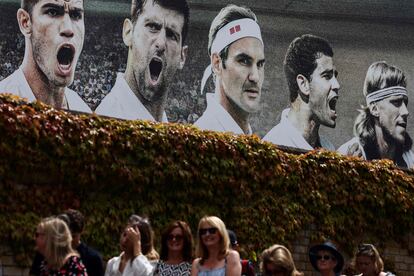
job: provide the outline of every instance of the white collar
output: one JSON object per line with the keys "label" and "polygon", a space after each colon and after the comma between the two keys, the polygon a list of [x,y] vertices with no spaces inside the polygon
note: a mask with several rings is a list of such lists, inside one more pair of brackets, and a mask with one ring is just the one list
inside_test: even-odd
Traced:
{"label": "white collar", "polygon": [[[118,73],[115,85],[114,90],[120,92],[121,101],[125,104],[122,106],[128,110],[123,110],[124,114],[125,113],[131,114],[135,119],[147,120],[152,121],[156,121],[155,119],[138,98],[131,89],[126,81],[124,73]],[[166,123],[168,120],[164,110],[162,117],[162,122]]]}
{"label": "white collar", "polygon": [[[243,130],[241,128],[233,118],[227,111],[219,102],[216,96],[218,95],[217,92],[215,93],[206,93],[207,102],[208,104],[208,108],[212,110],[213,114],[226,133],[228,131],[238,134],[245,134]],[[249,123],[248,128],[249,129],[247,134],[252,134],[252,130],[250,125]]]}
{"label": "white collar", "polygon": [[[16,71],[16,77],[19,81],[22,97],[26,98],[31,102],[36,101],[37,99],[32,90],[24,74],[22,66],[20,66]],[[62,108],[70,110],[69,105],[69,104],[66,93],[67,93],[68,89],[66,86],[64,89],[64,96],[63,100],[65,106]]]}
{"label": "white collar", "polygon": [[22,97],[27,98],[30,102],[35,101],[36,101],[36,98],[31,88],[30,87],[24,74],[23,71],[22,67],[20,66],[16,71],[16,77],[19,81],[20,87],[22,93]]}

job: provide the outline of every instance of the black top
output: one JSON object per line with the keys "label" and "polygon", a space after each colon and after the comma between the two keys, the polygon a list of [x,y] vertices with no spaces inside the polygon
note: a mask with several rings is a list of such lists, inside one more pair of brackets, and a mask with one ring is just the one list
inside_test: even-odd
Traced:
{"label": "black top", "polygon": [[[95,250],[89,247],[83,243],[80,243],[76,249],[78,252],[83,263],[87,270],[88,276],[103,276],[104,274],[103,262],[101,257],[99,253]],[[44,258],[40,253],[36,252],[30,271],[29,275],[40,276],[40,270],[41,264]]]}

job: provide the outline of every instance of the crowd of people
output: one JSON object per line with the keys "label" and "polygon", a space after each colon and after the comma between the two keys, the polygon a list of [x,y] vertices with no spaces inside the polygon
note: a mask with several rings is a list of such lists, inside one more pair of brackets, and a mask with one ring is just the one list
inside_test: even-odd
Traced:
{"label": "crowd of people", "polygon": [[[0,93],[10,93],[33,101],[37,100],[56,108],[103,115],[128,120],[147,120],[161,122],[194,123],[199,129],[240,134],[252,134],[251,117],[261,109],[262,86],[265,82],[265,49],[258,17],[249,7],[230,4],[222,8],[211,23],[208,34],[208,43],[203,42],[201,31],[192,33],[192,47],[196,52],[188,54],[187,38],[189,27],[190,7],[186,0],[166,1],[132,1],[128,17],[85,15],[83,1],[61,0],[57,1],[22,0],[19,9],[2,9],[2,14],[17,15],[17,24],[4,24],[5,32],[0,33],[0,53],[2,58],[0,72]],[[133,215],[127,223],[120,240],[122,253],[108,262],[105,275],[167,275],[171,272],[190,275],[241,275],[244,270],[238,252],[230,247],[231,242],[224,223],[218,217],[203,217],[198,225],[195,254],[192,250],[190,228],[183,222],[177,222],[168,229],[160,257],[154,248],[154,237],[148,219]],[[302,34],[291,41],[286,52],[283,64],[289,91],[290,106],[282,112],[280,121],[262,139],[273,144],[310,150],[321,147],[335,151],[334,145],[319,134],[320,126],[336,127],[337,112],[336,107],[341,87],[331,45],[325,38],[310,34]],[[407,80],[402,69],[382,61],[376,61],[368,68],[363,89],[366,105],[354,122],[354,138],[340,147],[340,152],[369,160],[381,158],[392,159],[400,167],[414,168],[414,154],[411,150],[412,140],[406,130],[409,112],[407,108],[408,100]],[[39,254],[31,272],[39,271],[40,275],[93,275],[93,268],[102,267],[99,255],[80,241],[80,226],[74,229],[70,212],[57,217],[44,218],[36,229],[36,244]],[[313,267],[323,275],[335,275],[342,271],[344,262],[342,256],[333,244],[325,243],[311,248],[308,254]],[[277,244],[263,253],[262,272],[267,275],[299,275],[288,249]],[[363,245],[372,255],[356,256],[356,267],[365,275],[383,275],[381,263],[374,245]],[[201,79],[197,74],[207,59],[206,51],[210,62]],[[184,253],[184,233],[189,234],[189,245]],[[279,262],[278,254],[284,255],[285,260]],[[210,76],[212,81],[205,87]]]}
{"label": "crowd of people", "polygon": [[[68,209],[63,213],[55,216],[42,219],[37,226],[35,234],[36,254],[29,275],[89,276],[119,276],[123,275],[156,276],[181,275],[186,276],[237,276],[241,275],[250,276],[256,275],[273,276],[304,276],[296,267],[291,252],[286,246],[275,244],[264,250],[261,255],[259,268],[255,270],[252,262],[239,258],[237,235],[232,231],[227,229],[224,222],[216,216],[205,216],[200,219],[195,238],[188,223],[179,220],[171,222],[162,232],[160,254],[156,251],[154,243],[155,237],[149,219],[132,214],[121,231],[119,243],[121,251],[119,255],[110,259],[105,266],[99,253],[82,242],[81,237],[84,226],[84,217],[78,210]],[[309,248],[309,260],[315,270],[323,276],[334,276],[341,275],[346,261],[335,245],[329,240],[323,243],[314,245]],[[349,263],[357,272],[359,276],[393,276],[392,272],[384,272],[384,264],[376,247],[371,244],[360,244],[353,259]]]}

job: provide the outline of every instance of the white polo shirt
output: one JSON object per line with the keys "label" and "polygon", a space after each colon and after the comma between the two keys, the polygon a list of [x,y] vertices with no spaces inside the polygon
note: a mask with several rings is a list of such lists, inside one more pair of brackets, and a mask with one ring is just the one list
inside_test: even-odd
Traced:
{"label": "white polo shirt", "polygon": [[[291,123],[288,118],[288,114],[290,110],[290,108],[283,110],[280,123],[271,129],[263,138],[263,140],[282,146],[293,147],[308,150],[313,150],[314,148],[306,141],[302,135]],[[332,143],[325,138],[321,136],[319,138],[322,147],[329,150],[336,150]]]}
{"label": "white polo shirt", "polygon": [[[0,93],[8,93],[16,95],[27,99],[31,102],[37,100],[29,85],[27,81],[21,68],[19,68],[12,74],[0,82]],[[90,108],[82,99],[76,92],[66,87],[65,90],[65,96],[68,107],[67,109],[70,110],[88,113],[92,112]]]}
{"label": "white polo shirt", "polygon": [[[116,81],[114,86],[108,94],[102,101],[96,109],[95,112],[99,115],[129,120],[136,120],[138,119],[143,120],[156,121],[154,118],[141,102],[138,98],[133,92],[126,81],[123,73],[118,73]],[[167,117],[165,111],[163,113],[162,122],[168,122]]]}
{"label": "white polo shirt", "polygon": [[[222,132],[232,132],[236,134],[245,134],[238,124],[219,102],[214,93],[206,93],[207,103],[207,107],[205,111],[202,116],[193,124],[203,130],[210,130]],[[252,130],[249,124],[249,133],[247,134],[252,134]]]}

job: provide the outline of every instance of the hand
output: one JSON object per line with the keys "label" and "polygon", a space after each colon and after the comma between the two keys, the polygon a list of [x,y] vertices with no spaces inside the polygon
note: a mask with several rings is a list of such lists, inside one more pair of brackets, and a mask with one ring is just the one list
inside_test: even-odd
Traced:
{"label": "hand", "polygon": [[360,143],[354,143],[354,144],[350,146],[347,152],[347,155],[350,156],[360,157],[363,158],[362,150],[359,144]]}
{"label": "hand", "polygon": [[141,254],[141,240],[140,233],[138,227],[134,228],[132,227],[128,227],[126,231],[127,238],[132,242],[133,246],[134,256],[137,256]]}

